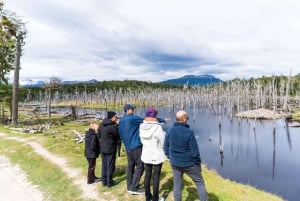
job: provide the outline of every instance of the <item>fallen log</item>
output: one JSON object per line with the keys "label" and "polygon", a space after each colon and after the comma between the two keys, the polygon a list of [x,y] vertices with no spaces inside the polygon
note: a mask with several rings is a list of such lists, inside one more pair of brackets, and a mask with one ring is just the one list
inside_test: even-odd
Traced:
{"label": "fallen log", "polygon": [[72,131],[76,136],[73,140],[77,142],[78,143],[83,143],[85,139],[85,135],[84,134],[80,134],[78,131],[72,130]]}

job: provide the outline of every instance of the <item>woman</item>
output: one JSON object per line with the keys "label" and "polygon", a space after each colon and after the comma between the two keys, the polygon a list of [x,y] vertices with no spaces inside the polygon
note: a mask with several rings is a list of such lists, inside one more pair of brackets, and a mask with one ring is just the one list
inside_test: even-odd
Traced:
{"label": "woman", "polygon": [[[160,175],[163,161],[166,160],[166,157],[163,150],[163,146],[165,137],[165,133],[160,123],[158,123],[157,116],[157,112],[158,111],[151,107],[147,108],[144,121],[140,126],[140,138],[143,145],[142,153],[141,158],[145,165],[145,173],[144,184],[146,201],[163,201],[164,199],[163,197],[159,197],[159,187]],[[150,186],[150,182],[153,174],[153,191],[151,194]]]}
{"label": "woman", "polygon": [[96,132],[98,129],[98,124],[97,124],[93,121],[91,122],[90,122],[88,131],[86,131],[85,138],[85,157],[87,158],[88,164],[87,184],[92,184],[99,181],[101,179],[97,177],[95,175],[96,158],[98,158],[100,151],[98,136],[97,137]]}

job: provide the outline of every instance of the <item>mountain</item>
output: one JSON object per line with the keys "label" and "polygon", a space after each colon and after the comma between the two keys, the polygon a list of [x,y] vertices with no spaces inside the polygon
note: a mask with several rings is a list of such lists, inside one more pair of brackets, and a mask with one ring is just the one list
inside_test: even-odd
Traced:
{"label": "mountain", "polygon": [[62,84],[66,85],[69,84],[76,84],[83,83],[88,84],[100,82],[98,80],[94,79],[91,80],[85,81],[62,81]]}
{"label": "mountain", "polygon": [[45,81],[32,79],[22,79],[24,80],[20,80],[19,83],[21,86],[28,87],[43,87],[45,85]]}
{"label": "mountain", "polygon": [[[42,87],[48,82],[50,81],[46,80],[48,81],[36,80],[30,79],[26,79],[24,80],[20,80],[20,85],[24,87]],[[62,85],[77,84],[81,83],[86,84],[95,83],[100,82],[94,79],[91,80],[85,81],[62,81],[61,83]]]}
{"label": "mountain", "polygon": [[161,82],[161,83],[172,84],[179,85],[183,85],[188,83],[190,85],[199,85],[201,86],[206,85],[223,82],[222,80],[211,75],[205,74],[203,75],[186,75],[182,77],[179,78],[166,80]]}

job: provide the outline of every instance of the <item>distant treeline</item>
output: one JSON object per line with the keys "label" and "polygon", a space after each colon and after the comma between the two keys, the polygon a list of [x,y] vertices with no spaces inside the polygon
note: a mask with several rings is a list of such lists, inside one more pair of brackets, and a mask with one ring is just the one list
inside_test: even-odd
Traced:
{"label": "distant treeline", "polygon": [[[162,91],[172,89],[176,89],[180,90],[185,88],[185,89],[197,87],[197,86],[191,86],[187,85],[185,86],[168,84],[148,82],[144,81],[132,80],[127,80],[121,81],[116,80],[112,81],[104,81],[96,83],[90,83],[68,84],[57,86],[53,91],[60,93],[68,94],[87,93],[87,94],[105,90],[114,90],[117,92],[121,93],[130,91],[134,92],[138,92],[145,91],[153,89],[159,89]],[[250,88],[255,89],[255,85],[259,84],[263,89],[268,88],[274,85],[277,90],[278,95],[280,95],[280,91],[285,90],[289,84],[289,96],[300,96],[300,74],[293,76],[289,80],[289,76],[278,76],[266,77],[264,76],[260,78],[242,79],[237,78],[230,81],[224,82],[218,84],[214,84],[206,86],[198,86],[200,87],[206,87],[210,88],[217,87],[221,84],[225,86],[237,82],[250,86]],[[19,92],[19,101],[22,102],[30,97],[30,99],[34,99],[39,97],[46,89],[46,87],[20,87]],[[9,104],[11,102],[12,90],[12,86],[10,85],[0,84],[0,102]]]}

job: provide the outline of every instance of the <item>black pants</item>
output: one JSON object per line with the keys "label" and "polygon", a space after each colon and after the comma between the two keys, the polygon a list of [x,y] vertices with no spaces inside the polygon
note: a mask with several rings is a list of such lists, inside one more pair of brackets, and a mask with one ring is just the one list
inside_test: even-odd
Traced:
{"label": "black pants", "polygon": [[127,169],[127,189],[131,191],[136,191],[139,189],[139,185],[140,179],[143,173],[144,169],[144,164],[141,160],[142,147],[141,147],[128,151],[127,152],[127,160],[128,164]]}
{"label": "black pants", "polygon": [[[150,200],[154,201],[158,201],[159,195],[159,188],[160,176],[162,165],[162,163],[160,164],[155,165],[151,164],[145,164],[145,172],[144,185],[145,191],[146,201],[150,201]],[[150,186],[152,176],[153,174],[153,194],[151,193]]]}
{"label": "black pants", "polygon": [[87,158],[88,164],[88,169],[87,180],[88,182],[92,182],[94,180],[95,176],[95,170],[96,162],[96,158]]}
{"label": "black pants", "polygon": [[106,186],[112,186],[113,184],[113,174],[115,170],[116,152],[112,153],[101,153],[102,161],[102,184]]}

